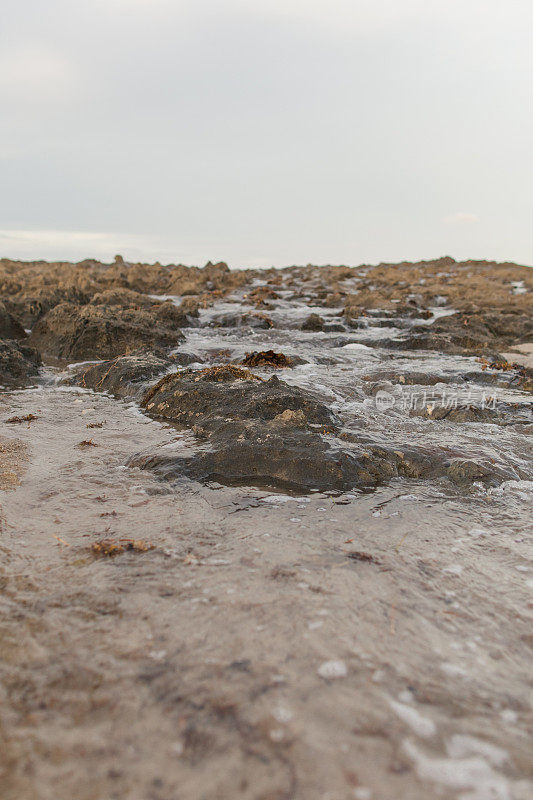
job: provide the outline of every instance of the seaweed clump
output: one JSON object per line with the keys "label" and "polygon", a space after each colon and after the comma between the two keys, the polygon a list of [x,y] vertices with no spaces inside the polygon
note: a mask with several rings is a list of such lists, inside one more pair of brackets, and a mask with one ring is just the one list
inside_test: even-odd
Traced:
{"label": "seaweed clump", "polygon": [[25,422],[31,423],[33,421],[37,420],[39,417],[31,413],[24,416],[14,416],[4,421],[7,424],[21,424]]}
{"label": "seaweed clump", "polygon": [[292,360],[282,353],[277,353],[272,350],[246,353],[245,357],[241,362],[242,365],[250,367],[262,367],[287,368],[292,366]]}
{"label": "seaweed clump", "polygon": [[139,553],[143,553],[155,549],[153,545],[142,540],[135,540],[123,539],[119,540],[107,539],[103,539],[92,544],[90,548],[92,553],[99,557],[113,557],[128,551]]}
{"label": "seaweed clump", "polygon": [[205,380],[220,382],[232,382],[236,380],[249,380],[262,381],[262,379],[249,371],[229,364],[226,365],[207,367],[196,372],[193,378],[194,381]]}

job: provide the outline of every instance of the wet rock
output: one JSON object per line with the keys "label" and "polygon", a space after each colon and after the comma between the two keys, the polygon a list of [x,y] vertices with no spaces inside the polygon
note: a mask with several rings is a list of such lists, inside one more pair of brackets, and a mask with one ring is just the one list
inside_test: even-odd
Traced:
{"label": "wet rock", "polygon": [[341,333],[346,332],[345,326],[339,323],[328,323],[324,324],[322,328],[323,332],[332,333]]}
{"label": "wet rock", "polygon": [[257,305],[264,305],[267,301],[279,299],[279,294],[270,287],[268,286],[258,286],[244,296],[245,298]]}
{"label": "wet rock", "polygon": [[20,321],[24,328],[32,329],[36,322],[53,308],[61,303],[69,302],[81,305],[89,302],[91,294],[76,286],[56,287],[45,286],[6,298],[6,308]]}
{"label": "wet rock", "polygon": [[489,423],[503,426],[510,425],[526,425],[532,421],[533,407],[526,403],[502,403],[486,405],[465,404],[450,408],[436,402],[435,406],[430,404],[424,408],[413,410],[410,415],[436,421],[443,421],[455,423]]}
{"label": "wet rock", "polygon": [[518,341],[526,341],[533,336],[533,318],[529,315],[513,313],[493,312],[495,313],[473,314],[458,313],[438,319],[431,325],[413,327],[405,338],[387,343],[390,347],[412,350],[434,350],[451,354],[494,354]]}
{"label": "wet rock", "polygon": [[198,314],[197,307],[195,313],[189,315],[182,303],[178,306],[171,300],[159,300],[129,289],[120,288],[107,290],[94,296],[91,301],[91,305],[104,306],[119,306],[125,309],[137,310],[142,309],[151,314],[156,321],[174,330],[191,325]]}
{"label": "wet rock", "polygon": [[320,331],[324,330],[324,320],[318,314],[314,313],[309,315],[305,321],[301,324],[301,330],[313,332],[314,331]]}
{"label": "wet rock", "polygon": [[142,406],[153,416],[191,427],[198,436],[209,442],[209,449],[187,458],[158,454],[138,457],[133,464],[154,470],[158,475],[170,479],[182,475],[204,480],[215,480],[226,483],[251,483],[257,485],[298,486],[305,489],[346,488],[357,483],[361,467],[355,457],[331,446],[321,437],[319,430],[333,430],[336,424],[332,413],[309,393],[286,384],[275,377],[265,382],[248,371],[228,365],[199,371],[187,370],[166,376],[143,396]]}
{"label": "wet rock", "polygon": [[77,306],[70,304],[61,304],[53,309],[44,317],[38,321],[31,334],[31,343],[48,355],[68,360],[105,359],[128,353],[143,347],[176,347],[184,338],[177,326],[173,323],[161,323],[148,312],[143,310],[112,308],[97,305]]}
{"label": "wet rock", "polygon": [[454,483],[460,485],[469,486],[475,483],[480,483],[486,486],[498,486],[502,481],[519,477],[510,471],[500,469],[491,464],[485,463],[472,459],[466,459],[458,457],[451,460],[446,470],[447,477]]}
{"label": "wet rock", "polygon": [[27,337],[26,332],[20,322],[11,314],[7,310],[4,303],[0,302],[0,338],[5,339],[23,339]]}
{"label": "wet rock", "polygon": [[437,421],[444,420],[457,423],[470,422],[485,422],[494,423],[500,419],[500,414],[494,409],[488,408],[484,408],[470,404],[451,408],[438,404],[434,406],[430,405],[422,409],[416,409],[412,411],[411,416],[416,416]]}
{"label": "wet rock", "polygon": [[396,477],[434,481],[447,479],[462,489],[468,489],[475,483],[497,487],[503,480],[516,479],[517,473],[460,456],[446,457],[441,453],[418,450],[403,453],[371,445],[350,449],[326,442],[318,433],[309,429],[303,412],[284,412],[276,418],[263,422],[252,420],[232,421],[220,426],[207,436],[204,428],[201,432],[207,443],[193,455],[178,455],[161,451],[137,454],[129,461],[130,465],[153,471],[160,478],[172,481],[184,476],[196,480],[233,485],[254,485],[283,490],[313,491],[347,491],[353,489],[369,489],[383,484]]}
{"label": "wet rock", "polygon": [[117,306],[133,308],[152,308],[157,301],[155,301],[147,295],[124,287],[117,287],[108,289],[102,292],[95,293],[90,302],[93,305],[98,305]]}
{"label": "wet rock", "polygon": [[39,352],[34,348],[25,344],[12,340],[0,340],[0,385],[12,388],[26,386],[33,383],[33,379],[37,376],[41,362],[41,358]]}
{"label": "wet rock", "polygon": [[[369,394],[374,395],[381,389],[391,391],[389,387],[393,385],[406,385],[433,386],[439,384],[456,384],[460,387],[468,384],[486,386],[496,386],[514,388],[524,391],[530,390],[529,384],[530,380],[527,370],[519,365],[512,369],[500,371],[490,368],[467,369],[467,371],[461,371],[459,362],[456,370],[448,370],[440,372],[425,372],[421,370],[413,370],[380,368],[369,374],[363,376],[363,380],[368,386],[364,388]],[[464,364],[469,366],[469,361]],[[384,385],[388,382],[389,386]]]}
{"label": "wet rock", "polygon": [[356,459],[346,452],[336,451],[327,445],[318,434],[290,425],[286,428],[275,423],[241,422],[227,424],[209,439],[210,449],[206,452],[202,450],[192,458],[158,454],[140,455],[131,460],[132,465],[151,470],[164,479],[172,480],[182,475],[198,480],[240,485],[253,485],[302,490],[345,490],[361,483],[359,466]]}
{"label": "wet rock", "polygon": [[433,386],[442,383],[447,384],[453,382],[462,382],[462,377],[458,374],[433,373],[418,371],[381,369],[369,374],[363,376],[363,380],[367,385],[366,390],[369,394],[374,395],[380,390],[392,391],[391,387],[396,386],[405,386],[417,385],[424,386]]}
{"label": "wet rock", "polygon": [[302,410],[294,411],[288,409],[274,417],[273,422],[278,425],[298,428],[302,428],[306,427],[307,423],[304,412]]}
{"label": "wet rock", "polygon": [[282,353],[277,353],[272,350],[264,351],[247,353],[244,359],[241,361],[242,365],[249,367],[264,367],[285,368],[293,366],[293,360]]}
{"label": "wet rock", "polygon": [[146,389],[148,383],[173,367],[190,363],[195,360],[193,356],[178,353],[168,357],[164,352],[157,353],[142,351],[93,364],[79,367],[64,382],[69,385],[75,385],[101,392],[107,392],[121,399],[140,396]]}
{"label": "wet rock", "polygon": [[342,306],[343,301],[345,293],[337,291],[339,292],[327,293],[322,302],[324,306],[330,308],[334,308]]}
{"label": "wet rock", "polygon": [[180,304],[179,309],[190,318],[199,318],[199,310],[202,305],[201,299],[197,297],[191,296],[183,298]]}
{"label": "wet rock", "polygon": [[252,328],[257,329],[264,330],[269,329],[273,327],[273,323],[271,319],[268,315],[264,314],[247,314],[243,319],[244,324],[245,324]]}
{"label": "wet rock", "polygon": [[296,411],[303,410],[308,424],[331,425],[333,418],[332,413],[309,393],[280,381],[276,376],[265,382],[247,370],[228,365],[198,371],[186,370],[168,375],[148,391],[141,404],[151,415],[191,426],[195,425],[211,430],[227,420],[271,420],[286,410]]}
{"label": "wet rock", "polygon": [[210,327],[230,328],[237,327],[243,327],[245,326],[257,329],[269,329],[273,327],[272,321],[268,316],[263,314],[239,313],[231,313],[222,315],[213,319],[210,323]]}
{"label": "wet rock", "polygon": [[216,317],[210,321],[209,326],[217,328],[232,328],[241,326],[243,322],[243,314],[232,313],[230,314],[224,314],[220,316]]}
{"label": "wet rock", "polygon": [[485,358],[480,359],[481,369],[488,382],[497,383],[519,389],[523,391],[533,392],[533,368],[524,364],[506,360],[502,358],[492,362],[488,362]]}

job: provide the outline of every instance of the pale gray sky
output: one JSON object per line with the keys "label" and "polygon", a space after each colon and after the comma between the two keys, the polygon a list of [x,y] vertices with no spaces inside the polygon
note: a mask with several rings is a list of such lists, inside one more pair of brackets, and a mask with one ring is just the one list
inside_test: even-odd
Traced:
{"label": "pale gray sky", "polygon": [[224,258],[232,267],[318,263],[359,263],[452,256],[533,262],[533,98],[533,0],[118,0],[2,0],[0,39],[0,255],[23,258],[111,258],[118,251],[127,258],[200,264]]}

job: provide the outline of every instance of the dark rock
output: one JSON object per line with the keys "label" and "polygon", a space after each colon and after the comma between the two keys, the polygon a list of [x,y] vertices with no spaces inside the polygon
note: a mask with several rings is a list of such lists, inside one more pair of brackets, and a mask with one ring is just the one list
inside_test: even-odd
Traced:
{"label": "dark rock", "polygon": [[313,332],[314,331],[320,331],[324,330],[324,320],[317,313],[313,313],[303,322],[301,326],[301,330]]}
{"label": "dark rock", "polygon": [[450,460],[446,470],[446,475],[453,483],[465,486],[469,486],[475,483],[481,483],[486,486],[498,486],[503,480],[516,479],[521,477],[513,472],[500,469],[491,464],[479,461],[458,457]]}
{"label": "dark rock", "polygon": [[254,329],[260,329],[264,330],[269,329],[273,327],[273,323],[270,317],[264,314],[246,314],[243,319],[243,323]]}
{"label": "dark rock", "polygon": [[198,318],[199,316],[200,303],[197,297],[191,296],[183,298],[180,304],[179,308],[181,312],[185,314],[190,318]]}
{"label": "dark rock", "polygon": [[70,304],[61,304],[53,309],[35,325],[31,335],[31,343],[36,345],[43,353],[66,360],[105,359],[128,353],[140,348],[175,347],[185,338],[173,323],[163,325],[154,319],[153,315],[146,311],[94,305],[89,305],[81,307]]}
{"label": "dark rock", "polygon": [[322,328],[323,332],[339,332],[341,333],[346,332],[346,327],[339,323],[330,323],[328,324],[324,324]]}
{"label": "dark rock", "polygon": [[269,329],[273,327],[272,320],[267,316],[263,314],[258,314],[246,313],[242,314],[238,313],[229,313],[213,318],[210,323],[210,327],[225,328],[241,327],[245,326],[256,329]]}
{"label": "dark rock", "polygon": [[422,409],[415,409],[410,416],[416,416],[431,420],[458,423],[474,422],[479,423],[486,423],[502,425],[526,424],[531,422],[533,409],[531,404],[519,403],[512,404],[506,403],[499,403],[496,407],[469,405],[462,405],[452,408],[437,404],[432,407],[427,406]]}
{"label": "dark rock", "polygon": [[20,322],[11,314],[7,310],[4,303],[0,302],[0,338],[7,339],[23,339],[27,337],[26,332]]}
{"label": "dark rock", "polygon": [[45,286],[37,289],[6,298],[5,302],[8,311],[18,319],[25,328],[31,329],[38,320],[59,304],[67,302],[82,305],[88,302],[91,297],[90,293],[76,286],[56,287]]}
{"label": "dark rock", "polygon": [[209,441],[210,448],[191,457],[181,458],[174,455],[142,455],[134,460],[135,465],[154,470],[158,475],[170,479],[182,475],[204,480],[215,480],[226,483],[242,483],[311,489],[345,489],[357,483],[361,467],[355,457],[331,446],[320,435],[319,430],[335,430],[335,421],[332,413],[309,393],[286,384],[275,377],[265,382],[248,371],[229,365],[197,371],[188,370],[168,375],[146,393],[141,404],[151,415],[191,427],[198,436]]}
{"label": "dark rock", "polygon": [[147,295],[124,287],[116,287],[99,292],[94,295],[89,304],[96,305],[117,306],[133,308],[152,308],[157,301],[155,301]]}
{"label": "dark rock", "polygon": [[381,390],[392,391],[391,386],[409,386],[413,385],[428,386],[432,386],[441,383],[462,382],[462,376],[458,374],[432,373],[419,371],[395,370],[386,368],[377,370],[369,375],[363,376],[363,380],[369,384],[367,390],[369,394],[374,395]]}
{"label": "dark rock", "polygon": [[157,353],[142,351],[89,365],[80,367],[63,382],[69,385],[75,385],[101,392],[107,392],[119,398],[139,397],[146,389],[148,382],[161,375],[173,366],[184,365],[193,361],[194,357],[184,354],[176,354],[170,357],[161,352]]}
{"label": "dark rock", "polygon": [[327,445],[318,434],[305,430],[294,428],[286,430],[271,423],[259,423],[255,421],[228,424],[209,439],[211,447],[208,452],[202,451],[192,457],[178,457],[159,454],[140,455],[131,460],[132,465],[152,470],[160,477],[171,480],[183,475],[197,480],[214,481],[225,484],[270,486],[283,489],[312,490],[346,490],[362,483],[360,476],[361,470],[356,459],[347,452],[337,451]]}
{"label": "dark rock", "polygon": [[231,420],[246,420],[255,419],[263,421],[271,420],[286,411],[302,411],[308,424],[332,425],[333,414],[309,393],[286,384],[274,376],[268,381],[263,381],[249,371],[227,365],[198,371],[186,370],[168,375],[148,391],[141,405],[154,416],[190,426],[194,425],[212,429]]}
{"label": "dark rock", "polygon": [[214,318],[209,322],[210,327],[223,328],[229,328],[238,327],[242,324],[243,318],[243,314],[232,313],[230,314],[225,314]]}
{"label": "dark rock", "polygon": [[0,340],[0,385],[12,388],[26,386],[32,383],[32,378],[37,376],[41,360],[40,355],[36,349],[30,346],[11,340]]}
{"label": "dark rock", "polygon": [[486,422],[493,423],[499,421],[500,415],[495,409],[487,408],[471,405],[465,405],[452,408],[437,404],[437,405],[414,410],[411,415],[433,420],[437,421],[444,420],[457,423],[470,422]]}
{"label": "dark rock", "polygon": [[274,300],[279,299],[279,294],[271,288],[267,286],[260,286],[255,288],[244,296],[244,298],[259,305],[265,304],[269,300]]}
{"label": "dark rock", "polygon": [[491,313],[475,314],[458,313],[438,319],[430,325],[414,326],[406,337],[400,340],[386,341],[389,347],[412,350],[434,350],[451,354],[497,354],[499,350],[507,348],[514,343],[527,341],[533,337],[533,318],[529,315],[514,313],[495,312]]}
{"label": "dark rock", "polygon": [[264,367],[285,368],[293,366],[293,360],[282,353],[277,353],[273,350],[264,351],[247,353],[244,359],[241,360],[242,365],[249,367]]}
{"label": "dark rock", "polygon": [[185,308],[183,302],[179,307],[171,300],[159,300],[127,288],[115,288],[96,294],[91,301],[91,305],[104,306],[117,306],[127,309],[137,310],[142,309],[152,314],[155,321],[173,330],[189,326],[192,322],[194,317],[198,317],[198,311],[189,315]]}

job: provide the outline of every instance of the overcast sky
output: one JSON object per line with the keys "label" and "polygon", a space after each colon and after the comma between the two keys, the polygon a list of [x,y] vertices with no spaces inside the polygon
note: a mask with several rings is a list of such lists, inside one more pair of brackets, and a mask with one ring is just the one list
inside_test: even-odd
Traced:
{"label": "overcast sky", "polygon": [[452,256],[533,262],[533,0],[151,0],[2,0],[0,43],[0,257],[80,259],[91,255],[109,260],[118,252],[128,259],[199,264],[224,259],[233,267],[315,263],[354,264]]}

